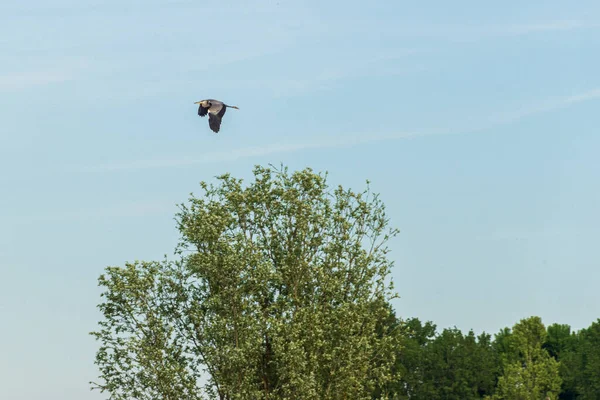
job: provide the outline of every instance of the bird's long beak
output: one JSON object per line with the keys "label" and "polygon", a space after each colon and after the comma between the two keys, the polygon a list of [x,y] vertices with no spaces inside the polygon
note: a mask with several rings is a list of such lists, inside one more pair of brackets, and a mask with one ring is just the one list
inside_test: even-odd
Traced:
{"label": "bird's long beak", "polygon": [[196,102],[194,102],[194,104],[198,104],[202,102],[198,101]]}

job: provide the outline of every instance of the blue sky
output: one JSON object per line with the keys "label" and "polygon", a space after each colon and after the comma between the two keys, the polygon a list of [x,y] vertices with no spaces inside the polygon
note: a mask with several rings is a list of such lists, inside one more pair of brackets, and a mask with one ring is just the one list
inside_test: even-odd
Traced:
{"label": "blue sky", "polygon": [[[15,400],[79,400],[104,398],[87,386],[97,373],[93,360],[96,344],[88,334],[99,320],[97,278],[105,267],[139,259],[149,260],[171,255],[178,236],[173,218],[177,205],[199,189],[198,182],[225,172],[249,179],[253,165],[272,163],[329,172],[330,182],[360,190],[368,178],[387,205],[391,222],[402,231],[391,244],[396,265],[392,274],[401,297],[395,304],[398,315],[434,321],[439,326],[494,333],[532,314],[580,329],[599,317],[600,301],[597,239],[600,234],[600,138],[598,134],[600,95],[600,6],[596,1],[460,2],[431,1],[415,2],[302,1],[208,2],[181,0],[33,1],[0,3],[0,270],[0,398]],[[193,102],[210,96],[240,107],[227,113],[219,136],[209,131],[207,121],[198,117]]]}

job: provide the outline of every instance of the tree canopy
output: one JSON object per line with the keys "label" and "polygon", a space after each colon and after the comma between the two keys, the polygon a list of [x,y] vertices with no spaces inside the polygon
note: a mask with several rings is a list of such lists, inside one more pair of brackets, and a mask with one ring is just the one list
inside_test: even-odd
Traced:
{"label": "tree canopy", "polygon": [[181,237],[177,250],[178,260],[127,263],[124,267],[109,267],[99,280],[104,301],[99,305],[103,319],[94,335],[100,343],[96,359],[102,381],[94,386],[108,392],[112,399],[195,399],[205,398],[232,399],[369,399],[375,390],[385,398],[388,384],[395,379],[395,350],[399,349],[399,329],[387,329],[382,325],[390,316],[389,301],[395,296],[389,277],[392,262],[388,260],[386,242],[398,232],[389,227],[384,205],[369,189],[358,193],[339,187],[329,188],[325,175],[307,169],[291,173],[286,169],[255,167],[254,181],[247,185],[228,174],[218,177],[217,184],[200,183],[204,193],[182,204],[176,218]]}
{"label": "tree canopy", "polygon": [[381,199],[368,188],[360,192],[327,185],[327,176],[308,169],[289,173],[287,169],[255,167],[253,180],[248,184],[227,174],[217,177],[216,184],[201,183],[202,195],[190,197],[175,216],[180,237],[173,260],[137,261],[107,268],[98,281],[103,290],[98,329],[92,333],[100,344],[96,356],[100,382],[91,384],[115,400],[134,399],[194,400],[207,399],[333,399],[458,400],[484,399],[537,400],[600,400],[600,319],[575,333],[568,324],[552,324],[546,328],[539,317],[529,317],[501,330],[492,338],[488,333],[461,332],[457,327],[438,330],[434,322],[396,316],[390,302],[396,296],[389,276],[393,263],[388,257],[387,243],[398,231],[391,228]]}
{"label": "tree canopy", "polygon": [[557,400],[562,382],[559,373],[559,363],[543,348],[547,335],[546,329],[539,317],[532,317],[522,320],[513,327],[512,340],[513,345],[510,350],[514,352],[510,358],[504,358],[503,373],[499,379],[496,394],[490,399],[497,400],[535,400],[540,399]]}

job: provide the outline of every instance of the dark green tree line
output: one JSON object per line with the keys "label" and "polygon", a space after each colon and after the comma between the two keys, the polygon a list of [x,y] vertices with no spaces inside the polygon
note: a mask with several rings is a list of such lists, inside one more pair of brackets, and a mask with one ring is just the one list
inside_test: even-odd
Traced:
{"label": "dark green tree line", "polygon": [[400,377],[397,381],[390,384],[391,399],[431,399],[438,400],[461,399],[503,399],[518,400],[541,399],[581,400],[600,399],[600,319],[589,327],[573,333],[569,325],[553,324],[546,328],[539,317],[530,317],[520,321],[511,328],[502,328],[493,338],[485,332],[477,336],[471,330],[466,334],[455,328],[438,331],[431,321],[423,323],[417,318],[408,318],[402,326],[401,349],[397,351],[396,368]]}

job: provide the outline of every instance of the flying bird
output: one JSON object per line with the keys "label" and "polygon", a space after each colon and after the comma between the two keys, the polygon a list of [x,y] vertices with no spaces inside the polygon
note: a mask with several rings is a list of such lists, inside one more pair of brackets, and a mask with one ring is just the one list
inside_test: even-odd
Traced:
{"label": "flying bird", "polygon": [[220,101],[212,99],[206,99],[193,103],[199,105],[198,114],[200,117],[204,117],[208,114],[209,119],[209,123],[210,129],[217,133],[219,132],[222,119],[225,114],[227,108],[240,109],[236,106],[232,106],[228,105]]}

